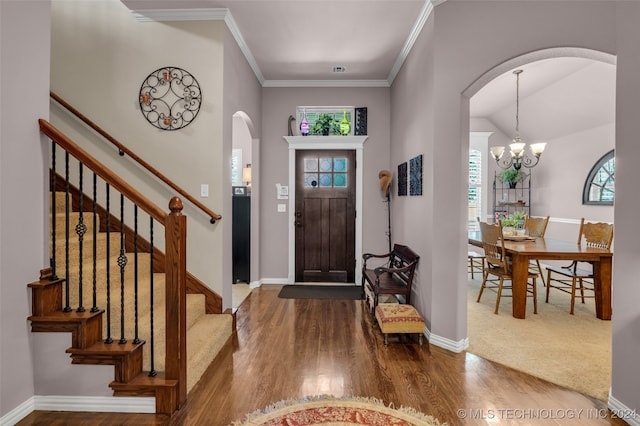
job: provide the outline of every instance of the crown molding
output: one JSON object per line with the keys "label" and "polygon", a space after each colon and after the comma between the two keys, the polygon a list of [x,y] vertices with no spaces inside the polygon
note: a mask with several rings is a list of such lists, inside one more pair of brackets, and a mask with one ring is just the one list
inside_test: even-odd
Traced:
{"label": "crown molding", "polygon": [[253,71],[260,84],[264,86],[265,79],[253,55],[245,41],[231,13],[228,9],[224,9],[227,11],[225,19],[226,24],[247,61],[249,65]]}
{"label": "crown molding", "polygon": [[148,9],[132,10],[133,16],[140,22],[184,21],[204,21],[208,20],[215,21],[223,20],[224,21],[261,85],[263,85],[265,80],[261,71],[253,55],[245,41],[229,9],[225,8],[198,8],[196,9]]}
{"label": "crown molding", "polygon": [[436,1],[438,5],[447,0],[427,0],[424,5],[397,59],[393,66],[387,79],[389,86],[391,86],[414,45],[417,38],[421,32],[429,16],[433,11]]}
{"label": "crown molding", "polygon": [[181,21],[195,21],[218,20],[225,20],[227,15],[231,13],[225,8],[195,8],[193,9],[146,9],[130,10],[137,21],[144,22]]}
{"label": "crown molding", "polygon": [[261,84],[265,87],[390,87],[388,80],[266,80]]}
{"label": "crown molding", "polygon": [[410,52],[427,19],[435,7],[448,0],[426,0],[424,5],[395,63],[391,70],[387,80],[265,80],[263,75],[253,55],[245,41],[229,9],[225,8],[166,9],[145,9],[131,10],[133,16],[140,22],[187,21],[223,20],[226,24],[262,87],[390,87],[404,63]]}

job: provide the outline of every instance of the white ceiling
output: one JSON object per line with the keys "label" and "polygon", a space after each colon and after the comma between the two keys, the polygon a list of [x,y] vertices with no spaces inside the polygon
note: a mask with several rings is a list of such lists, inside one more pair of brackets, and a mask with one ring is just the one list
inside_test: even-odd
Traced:
{"label": "white ceiling", "polygon": [[[520,75],[520,93],[519,126],[520,133],[525,141],[547,141],[589,129],[613,123],[615,119],[615,65],[584,58],[562,57],[532,62],[520,67],[524,71]],[[490,81],[470,99],[470,113],[472,118],[486,118],[508,136],[514,136],[516,123],[516,77],[511,70]]]}
{"label": "white ceiling", "polygon": [[[423,24],[435,5],[446,0],[159,0],[120,0],[136,14],[154,20],[205,19],[224,19],[238,41],[254,71],[264,86],[389,86],[393,81]],[[584,58],[555,58],[531,63],[521,67],[525,71],[520,77],[520,132],[524,140],[547,140],[574,133],[583,129],[613,122],[615,110],[615,66]],[[471,100],[471,116],[486,118],[507,135],[512,136],[515,130],[515,113],[516,81],[511,69],[487,84]],[[347,72],[337,74],[332,72],[333,66],[344,66]]]}
{"label": "white ceiling", "polygon": [[[277,85],[293,81],[326,81],[347,80],[360,85],[389,85],[407,52],[406,44],[412,42],[412,34],[417,34],[428,13],[432,10],[432,2],[423,0],[120,0],[130,9],[152,19],[162,19],[169,15],[157,12],[166,10],[183,11],[190,10],[204,17],[212,10],[227,9],[231,18],[224,17],[228,24],[235,25],[254,60],[267,85]],[[331,71],[334,66],[346,67],[346,73],[335,74]]]}

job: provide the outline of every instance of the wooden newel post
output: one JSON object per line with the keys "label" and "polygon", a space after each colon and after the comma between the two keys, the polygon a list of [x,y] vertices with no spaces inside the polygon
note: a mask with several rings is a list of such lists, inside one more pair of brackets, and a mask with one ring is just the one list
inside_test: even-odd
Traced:
{"label": "wooden newel post", "polygon": [[178,197],[173,197],[169,203],[170,214],[166,217],[165,230],[166,260],[166,378],[179,380],[176,410],[180,408],[186,400],[187,394],[187,385],[186,310],[186,230],[187,220],[186,216],[182,215],[183,203]]}

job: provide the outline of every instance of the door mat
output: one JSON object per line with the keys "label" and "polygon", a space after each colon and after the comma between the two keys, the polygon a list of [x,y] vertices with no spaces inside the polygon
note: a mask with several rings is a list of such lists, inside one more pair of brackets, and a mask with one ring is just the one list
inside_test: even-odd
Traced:
{"label": "door mat", "polygon": [[278,295],[279,298],[292,299],[325,299],[348,300],[358,300],[362,298],[361,295],[362,291],[360,286],[346,285],[333,285],[329,286],[325,285],[285,285]]}

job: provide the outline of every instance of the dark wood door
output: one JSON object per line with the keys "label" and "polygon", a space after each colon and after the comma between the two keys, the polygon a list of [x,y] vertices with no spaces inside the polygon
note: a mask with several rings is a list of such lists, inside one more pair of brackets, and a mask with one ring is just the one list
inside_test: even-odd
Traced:
{"label": "dark wood door", "polygon": [[295,214],[296,236],[296,282],[354,282],[355,256],[355,151],[299,150],[296,153],[296,208]]}

